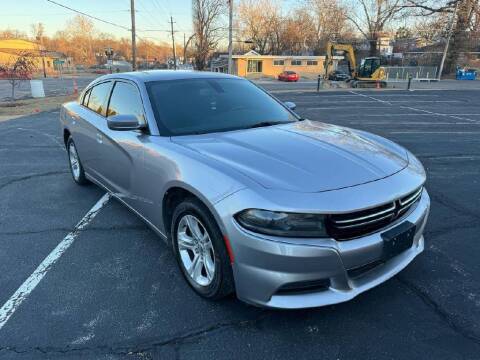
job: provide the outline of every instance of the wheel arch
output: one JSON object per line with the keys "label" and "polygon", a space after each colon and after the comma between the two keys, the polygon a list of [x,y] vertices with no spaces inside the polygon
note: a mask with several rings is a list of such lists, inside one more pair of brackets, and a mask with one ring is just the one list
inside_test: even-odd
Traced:
{"label": "wheel arch", "polygon": [[68,128],[64,128],[63,131],[63,139],[65,147],[67,146],[67,142],[69,138],[71,135],[71,133]]}
{"label": "wheel arch", "polygon": [[225,234],[225,230],[222,222],[212,203],[196,189],[184,183],[174,183],[169,186],[163,194],[162,203],[162,217],[163,229],[168,239],[170,239],[171,233],[170,227],[174,210],[177,205],[184,199],[191,197],[196,199],[202,203],[209,211],[215,220],[222,234]]}

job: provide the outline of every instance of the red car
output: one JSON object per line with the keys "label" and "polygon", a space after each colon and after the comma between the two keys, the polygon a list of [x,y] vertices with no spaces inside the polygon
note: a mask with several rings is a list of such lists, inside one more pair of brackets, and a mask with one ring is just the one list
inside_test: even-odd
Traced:
{"label": "red car", "polygon": [[278,75],[278,80],[281,81],[285,81],[289,82],[291,81],[296,82],[298,81],[300,77],[299,76],[296,72],[292,71],[284,71]]}

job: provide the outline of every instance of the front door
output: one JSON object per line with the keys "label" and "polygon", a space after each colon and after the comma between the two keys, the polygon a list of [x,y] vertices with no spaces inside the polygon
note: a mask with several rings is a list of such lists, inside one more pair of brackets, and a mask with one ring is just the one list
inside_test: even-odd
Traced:
{"label": "front door", "polygon": [[[100,135],[102,137],[101,166],[100,172],[103,179],[110,190],[127,203],[136,209],[143,200],[139,197],[138,190],[139,174],[142,174],[143,162],[143,143],[149,136],[145,131],[139,130],[120,131],[109,129],[106,120],[99,129]],[[139,91],[135,84],[125,81],[116,81],[111,94],[107,112],[107,117],[117,115],[131,115],[136,116],[139,121],[144,123],[145,119],[143,105]]]}

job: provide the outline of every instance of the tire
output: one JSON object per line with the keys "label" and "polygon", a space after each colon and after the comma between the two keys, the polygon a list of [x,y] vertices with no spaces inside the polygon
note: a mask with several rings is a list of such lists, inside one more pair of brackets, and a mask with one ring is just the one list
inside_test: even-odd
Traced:
{"label": "tire", "polygon": [[[180,203],[173,212],[171,228],[172,245],[176,259],[184,277],[193,290],[203,297],[214,300],[220,299],[234,292],[234,283],[232,269],[222,234],[215,220],[205,205],[195,198],[187,198]],[[189,225],[193,223],[198,220],[198,228],[191,230]],[[206,233],[210,241],[210,246],[205,238]],[[200,265],[194,266],[196,256],[200,259],[195,263]],[[196,230],[200,231],[199,236],[195,237]],[[204,237],[203,243],[197,238]],[[178,241],[180,236],[183,241]],[[202,267],[199,271],[194,270]]]}
{"label": "tire", "polygon": [[66,145],[69,163],[70,172],[74,181],[79,185],[83,186],[89,184],[89,182],[86,178],[83,166],[78,155],[77,149],[75,144],[71,136],[67,139],[67,145]]}

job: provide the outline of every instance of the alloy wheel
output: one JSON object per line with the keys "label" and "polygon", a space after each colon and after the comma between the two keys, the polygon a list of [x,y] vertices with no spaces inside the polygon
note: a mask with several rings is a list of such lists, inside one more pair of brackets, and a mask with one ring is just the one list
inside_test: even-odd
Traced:
{"label": "alloy wheel", "polygon": [[75,180],[79,180],[80,176],[80,165],[77,151],[76,150],[75,146],[72,141],[69,145],[69,159],[71,171],[73,176]]}
{"label": "alloy wheel", "polygon": [[177,232],[177,241],[180,258],[183,266],[190,278],[197,284],[201,286],[208,286],[213,280],[215,273],[215,255],[213,245],[209,234],[199,219],[192,215],[184,215],[179,222]]}

